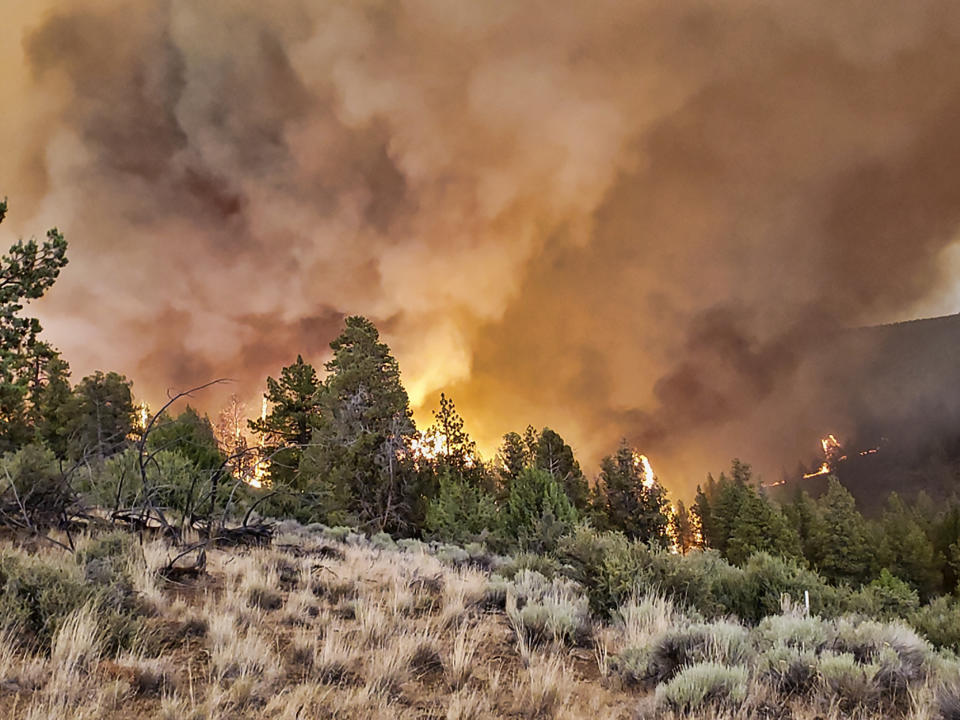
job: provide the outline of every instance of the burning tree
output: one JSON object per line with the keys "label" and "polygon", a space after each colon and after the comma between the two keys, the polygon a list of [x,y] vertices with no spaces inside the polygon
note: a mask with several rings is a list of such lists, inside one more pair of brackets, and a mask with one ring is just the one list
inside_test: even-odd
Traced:
{"label": "burning tree", "polygon": [[222,454],[229,459],[229,465],[232,473],[235,477],[249,480],[253,479],[256,460],[249,451],[249,445],[247,437],[247,407],[237,394],[232,394],[226,406],[219,413],[213,428],[215,438]]}
{"label": "burning tree", "polygon": [[665,546],[669,544],[668,521],[668,503],[665,491],[656,481],[648,462],[644,463],[645,456],[640,455],[624,441],[616,453],[603,459],[594,497],[594,507],[601,523],[609,529],[622,531],[629,537]]}

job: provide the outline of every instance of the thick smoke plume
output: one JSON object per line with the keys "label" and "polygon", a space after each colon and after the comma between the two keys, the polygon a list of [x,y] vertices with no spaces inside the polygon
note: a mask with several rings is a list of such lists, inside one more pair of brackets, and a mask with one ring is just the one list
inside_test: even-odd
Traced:
{"label": "thick smoke plume", "polygon": [[441,388],[453,395],[483,446],[528,423],[555,426],[590,464],[625,437],[643,444],[670,486],[686,488],[736,453],[772,471],[804,454],[829,423],[846,424],[845,406],[805,387],[824,387],[830,364],[810,353],[844,327],[903,318],[921,311],[952,310],[954,243],[960,215],[960,72],[960,6],[949,0],[856,2],[546,2],[411,0],[404,2],[39,0],[7,4],[0,33],[4,111],[0,116],[0,190],[11,198],[10,228],[25,234],[56,224],[68,232],[73,263],[40,311],[49,335],[80,373],[102,366],[128,372],[147,399],[219,376],[234,377],[247,398],[299,352],[320,364],[345,314],[363,313],[377,321],[397,354],[414,402],[429,409]]}

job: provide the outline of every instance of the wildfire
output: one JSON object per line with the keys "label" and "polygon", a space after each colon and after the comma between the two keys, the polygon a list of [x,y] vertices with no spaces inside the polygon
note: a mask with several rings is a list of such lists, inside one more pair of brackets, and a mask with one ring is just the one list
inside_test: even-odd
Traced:
{"label": "wildfire", "polygon": [[447,452],[447,441],[446,437],[439,433],[429,433],[420,431],[415,437],[410,440],[410,452],[415,461],[431,461],[436,459]]}
{"label": "wildfire", "polygon": [[831,468],[829,464],[825,460],[822,464],[818,470],[814,472],[804,474],[803,477],[805,479],[828,474],[831,472]]}
{"label": "wildfire", "polygon": [[[263,455],[264,445],[263,435],[262,434],[258,444],[257,459],[254,465],[252,475],[246,480],[251,487],[258,488],[262,488],[265,482],[266,468]],[[265,395],[262,399],[261,416],[261,421],[265,420],[267,415],[267,399]]]}
{"label": "wildfire", "polygon": [[827,436],[821,439],[821,444],[825,456],[829,457],[832,455],[841,451],[841,447],[834,434],[828,434]]}
{"label": "wildfire", "polygon": [[646,455],[633,451],[633,459],[634,465],[641,473],[643,478],[642,483],[645,488],[650,489],[656,485],[656,477],[651,464]]}
{"label": "wildfire", "polygon": [[[819,469],[814,472],[804,474],[803,477],[805,479],[829,474],[834,471],[838,463],[847,460],[847,454],[845,454],[843,448],[837,439],[834,434],[829,434],[820,440],[825,458]],[[874,447],[858,452],[859,456],[873,455],[879,452],[879,447]]]}
{"label": "wildfire", "polygon": [[132,431],[128,436],[129,439],[134,440],[141,436],[146,429],[150,419],[148,404],[144,401],[137,406],[133,420]]}

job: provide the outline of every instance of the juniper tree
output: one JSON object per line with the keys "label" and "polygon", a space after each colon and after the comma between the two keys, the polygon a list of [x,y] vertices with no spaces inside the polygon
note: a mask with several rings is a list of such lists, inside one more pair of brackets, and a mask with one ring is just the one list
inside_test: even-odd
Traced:
{"label": "juniper tree", "polygon": [[320,407],[310,445],[302,466],[319,484],[323,498],[322,511],[328,519],[352,519],[372,529],[399,532],[410,530],[423,503],[416,481],[416,474],[408,451],[415,431],[407,393],[401,383],[399,365],[372,322],[360,315],[346,318],[344,331],[331,343],[333,357],[325,366],[328,373],[319,392]]}

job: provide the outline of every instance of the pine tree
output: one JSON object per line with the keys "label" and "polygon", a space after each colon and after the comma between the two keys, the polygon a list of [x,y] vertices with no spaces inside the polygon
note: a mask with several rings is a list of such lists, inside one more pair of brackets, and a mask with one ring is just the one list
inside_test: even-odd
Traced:
{"label": "pine tree", "polygon": [[509,432],[503,436],[503,440],[496,457],[501,490],[507,492],[511,484],[519,475],[522,470],[532,464],[533,460],[520,434],[515,432]]}
{"label": "pine tree", "polygon": [[806,491],[799,491],[793,501],[784,507],[784,515],[798,536],[802,553],[809,563],[813,563],[813,536],[819,520],[818,506]]}
{"label": "pine tree", "polygon": [[217,442],[212,425],[208,417],[200,415],[195,409],[188,405],[175,419],[161,418],[154,426],[150,433],[148,444],[151,450],[167,450],[177,452],[188,460],[203,475],[207,477],[220,466],[224,459]]}
{"label": "pine tree", "polygon": [[[42,328],[36,319],[23,317],[21,313],[26,303],[41,298],[54,283],[60,271],[67,263],[66,253],[67,243],[57,229],[51,229],[42,244],[33,240],[19,241],[11,247],[7,255],[0,257],[0,453],[15,449],[30,441],[33,434],[36,417],[32,415],[41,390],[40,376],[44,367],[55,355],[54,349],[38,338]],[[0,201],[0,223],[6,215],[7,204]]]}
{"label": "pine tree", "polygon": [[828,480],[828,491],[818,501],[818,521],[811,535],[811,550],[815,568],[827,579],[832,582],[846,581],[855,584],[868,581],[872,575],[872,563],[873,551],[870,545],[870,537],[866,522],[857,510],[854,498],[832,475]]}
{"label": "pine tree", "polygon": [[537,467],[550,473],[563,489],[573,506],[581,513],[589,507],[589,487],[571,448],[557,432],[545,427],[540,433],[537,440],[534,461]]}
{"label": "pine tree", "polygon": [[623,531],[628,537],[663,546],[668,544],[668,519],[666,513],[668,504],[663,490],[657,482],[648,488],[645,484],[642,470],[637,466],[634,453],[624,440],[616,454],[603,459],[594,497],[594,515],[604,529]]}
{"label": "pine tree", "polygon": [[69,449],[69,429],[66,424],[72,392],[69,380],[69,365],[56,353],[46,364],[43,383],[37,393],[34,405],[35,426],[37,439],[51,449],[59,459],[66,459]]}
{"label": "pine tree", "polygon": [[505,509],[506,523],[506,530],[516,538],[531,537],[537,534],[538,526],[548,518],[548,522],[556,522],[571,526],[577,521],[577,513],[561,486],[550,473],[540,468],[525,467],[511,486]]}
{"label": "pine tree", "polygon": [[95,458],[102,460],[124,449],[129,443],[128,437],[133,429],[134,411],[130,381],[120,374],[113,372],[105,373],[98,371],[81,380],[74,389],[72,396],[64,409],[64,423],[69,439],[69,454],[72,459]]}
{"label": "pine tree", "polygon": [[749,494],[752,475],[750,466],[737,459],[733,459],[730,478],[722,473],[716,481],[709,475],[706,488],[699,493],[695,507],[700,518],[705,544],[726,556],[727,546],[742,505]]}
{"label": "pine tree", "polygon": [[283,368],[278,379],[268,377],[265,397],[270,411],[265,417],[249,422],[250,431],[260,436],[261,452],[268,459],[269,477],[272,484],[281,488],[302,489],[297,483],[297,473],[304,447],[309,444],[314,426],[318,420],[320,404],[319,394],[320,384],[315,369],[299,355],[294,363]]}
{"label": "pine tree", "polygon": [[731,532],[726,548],[726,557],[732,564],[743,565],[755,552],[766,551],[772,555],[795,559],[801,555],[799,538],[784,516],[753,488],[747,487],[732,527]]}
{"label": "pine tree", "polygon": [[433,462],[438,473],[448,472],[461,479],[476,485],[483,485],[491,490],[486,473],[477,453],[476,445],[466,430],[464,420],[457,410],[452,399],[441,393],[439,408],[434,411],[434,422],[424,434],[428,443],[437,451]]}
{"label": "pine tree", "polygon": [[889,570],[891,574],[909,583],[925,599],[930,597],[941,587],[943,578],[939,568],[933,544],[912,511],[897,493],[892,493],[888,498],[880,524],[880,530],[882,541],[879,551],[882,566]]}

